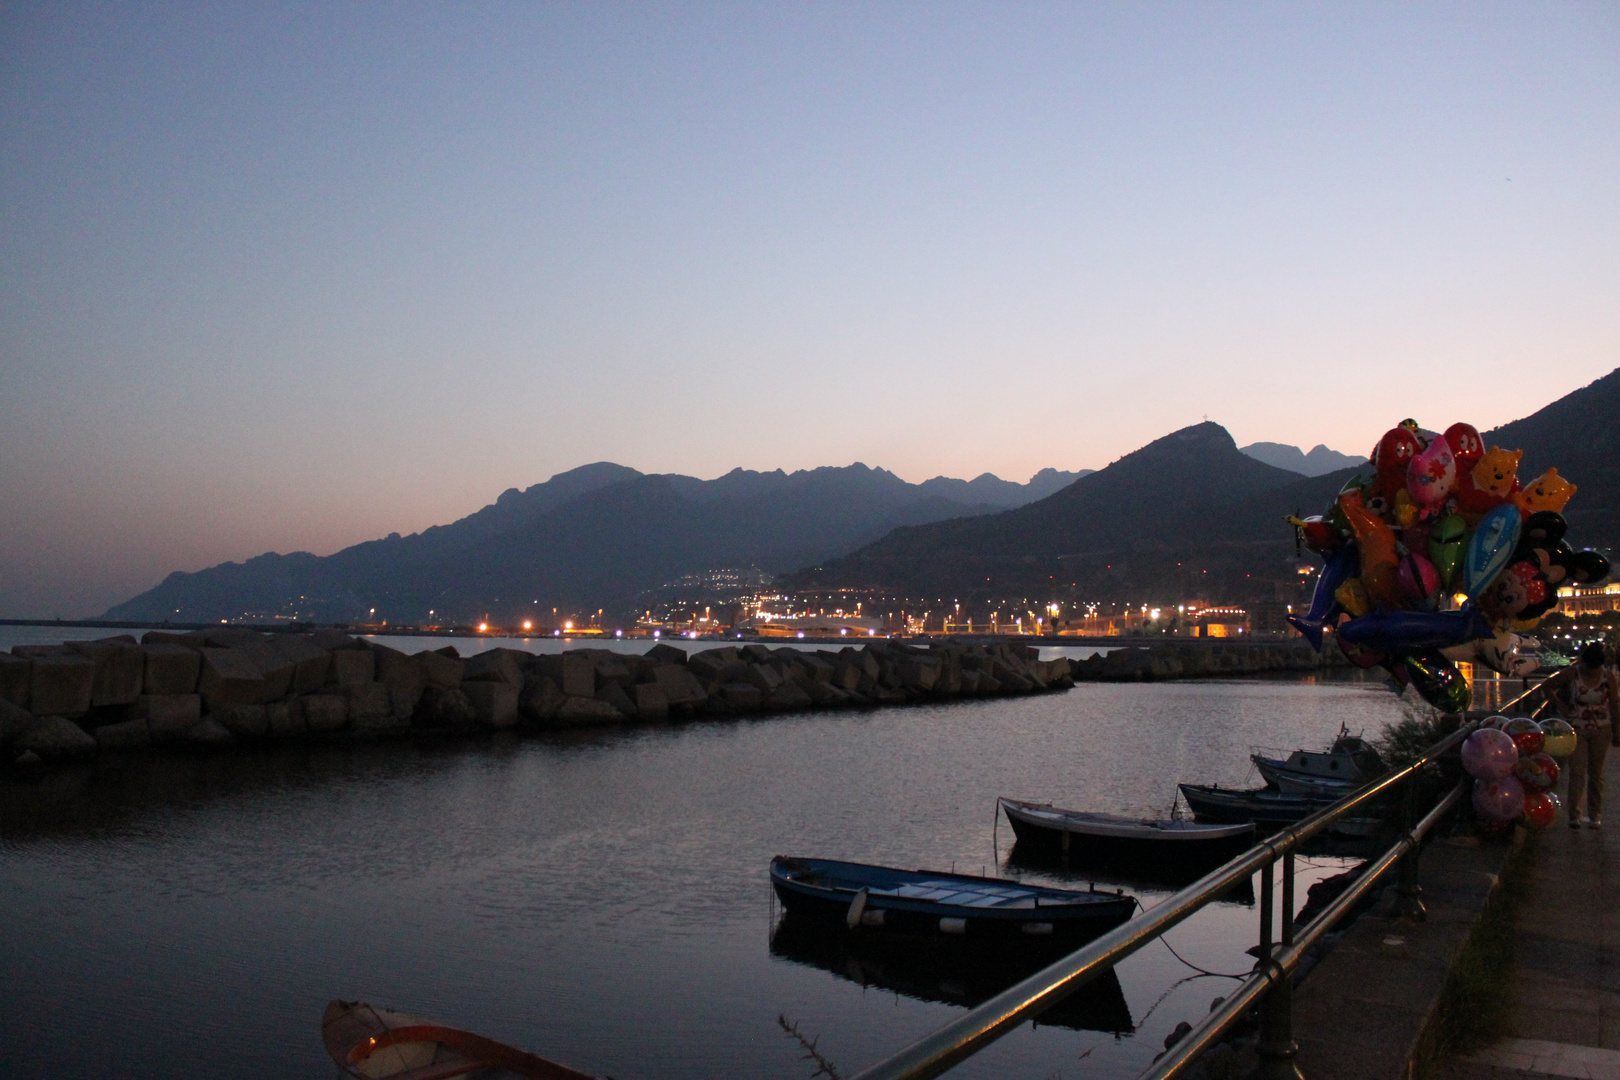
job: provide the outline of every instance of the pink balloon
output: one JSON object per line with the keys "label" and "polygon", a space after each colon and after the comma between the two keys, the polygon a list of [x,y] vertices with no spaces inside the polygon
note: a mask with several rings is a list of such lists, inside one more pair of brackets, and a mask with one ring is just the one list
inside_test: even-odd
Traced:
{"label": "pink balloon", "polygon": [[1425,449],[1408,461],[1407,488],[1415,504],[1421,509],[1431,512],[1438,508],[1450,494],[1455,484],[1456,470],[1454,455],[1444,436],[1436,435]]}
{"label": "pink balloon", "polygon": [[1522,784],[1510,776],[1497,779],[1476,779],[1472,799],[1475,811],[1484,820],[1490,822],[1504,822],[1512,820],[1523,812],[1526,794]]}
{"label": "pink balloon", "polygon": [[1400,561],[1397,579],[1402,592],[1409,600],[1420,603],[1428,601],[1440,589],[1440,576],[1431,562],[1423,556],[1414,553],[1409,554]]}
{"label": "pink balloon", "polygon": [[1493,728],[1482,728],[1473,732],[1462,745],[1461,757],[1464,770],[1477,780],[1493,780],[1507,777],[1519,760],[1519,751],[1514,739],[1503,731]]}

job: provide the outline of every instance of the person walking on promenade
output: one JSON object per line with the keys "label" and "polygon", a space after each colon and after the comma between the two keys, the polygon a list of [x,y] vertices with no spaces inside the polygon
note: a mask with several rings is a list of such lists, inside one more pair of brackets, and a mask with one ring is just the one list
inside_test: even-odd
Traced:
{"label": "person walking on promenade", "polygon": [[1554,693],[1560,712],[1575,729],[1578,737],[1577,746],[1568,763],[1567,813],[1569,827],[1578,828],[1583,822],[1592,828],[1600,828],[1602,819],[1603,771],[1609,748],[1620,744],[1620,686],[1614,668],[1607,666],[1604,645],[1593,642],[1582,646],[1577,662]]}

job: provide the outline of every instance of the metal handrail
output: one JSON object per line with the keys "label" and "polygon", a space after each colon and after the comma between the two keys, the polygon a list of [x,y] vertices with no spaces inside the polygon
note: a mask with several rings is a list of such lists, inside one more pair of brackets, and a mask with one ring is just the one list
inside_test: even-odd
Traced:
{"label": "metal handrail", "polygon": [[[1140,1080],[1163,1080],[1178,1073],[1273,984],[1287,980],[1304,949],[1321,936],[1388,868],[1407,856],[1414,856],[1421,837],[1459,801],[1464,787],[1454,790],[1417,823],[1409,803],[1407,833],[1363,872],[1359,880],[1307,927],[1297,942],[1293,932],[1293,853],[1299,846],[1408,779],[1461,743],[1476,725],[1466,721],[1410,764],[1370,781],[1337,802],[1279,832],[1136,917],[993,997],[887,1058],[851,1076],[848,1080],[928,1080],[944,1073],[1021,1023],[1051,1008],[1260,869],[1266,871],[1262,899],[1261,962],[1253,976]],[[1272,949],[1271,867],[1284,858],[1282,935],[1281,952]],[[1507,713],[1544,689],[1545,682],[1524,691],[1498,710]],[[1415,881],[1409,885],[1415,915],[1422,917]],[[1291,1069],[1292,1050],[1280,1050]]]}

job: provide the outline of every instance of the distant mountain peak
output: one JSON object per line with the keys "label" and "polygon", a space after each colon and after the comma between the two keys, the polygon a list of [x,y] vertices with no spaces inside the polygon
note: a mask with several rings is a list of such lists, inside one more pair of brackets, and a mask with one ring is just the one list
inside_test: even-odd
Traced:
{"label": "distant mountain peak", "polygon": [[1365,464],[1367,459],[1362,456],[1339,453],[1319,443],[1307,453],[1296,446],[1272,442],[1258,442],[1240,448],[1240,452],[1264,463],[1309,477],[1313,477]]}

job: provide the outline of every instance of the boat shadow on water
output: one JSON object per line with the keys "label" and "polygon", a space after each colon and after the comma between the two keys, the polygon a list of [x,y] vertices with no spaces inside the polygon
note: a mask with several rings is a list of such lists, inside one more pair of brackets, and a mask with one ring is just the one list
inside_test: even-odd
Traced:
{"label": "boat shadow on water", "polygon": [[[1073,888],[1096,882],[1132,889],[1155,891],[1174,891],[1185,887],[1223,863],[1216,863],[1201,869],[1166,865],[1158,867],[1137,861],[1079,855],[1072,851],[1066,855],[1045,844],[1017,841],[1007,850],[1005,865],[1014,871],[1038,873]],[[1215,902],[1251,906],[1257,902],[1252,877],[1236,883]]]}
{"label": "boat shadow on water", "polygon": [[[976,946],[961,940],[930,947],[838,926],[789,912],[780,919],[770,939],[771,956],[822,970],[865,988],[877,988],[920,1001],[972,1008],[1065,956],[1063,948]],[[1127,1035],[1135,1029],[1117,974],[1109,970],[1041,1016],[1037,1024]]]}

